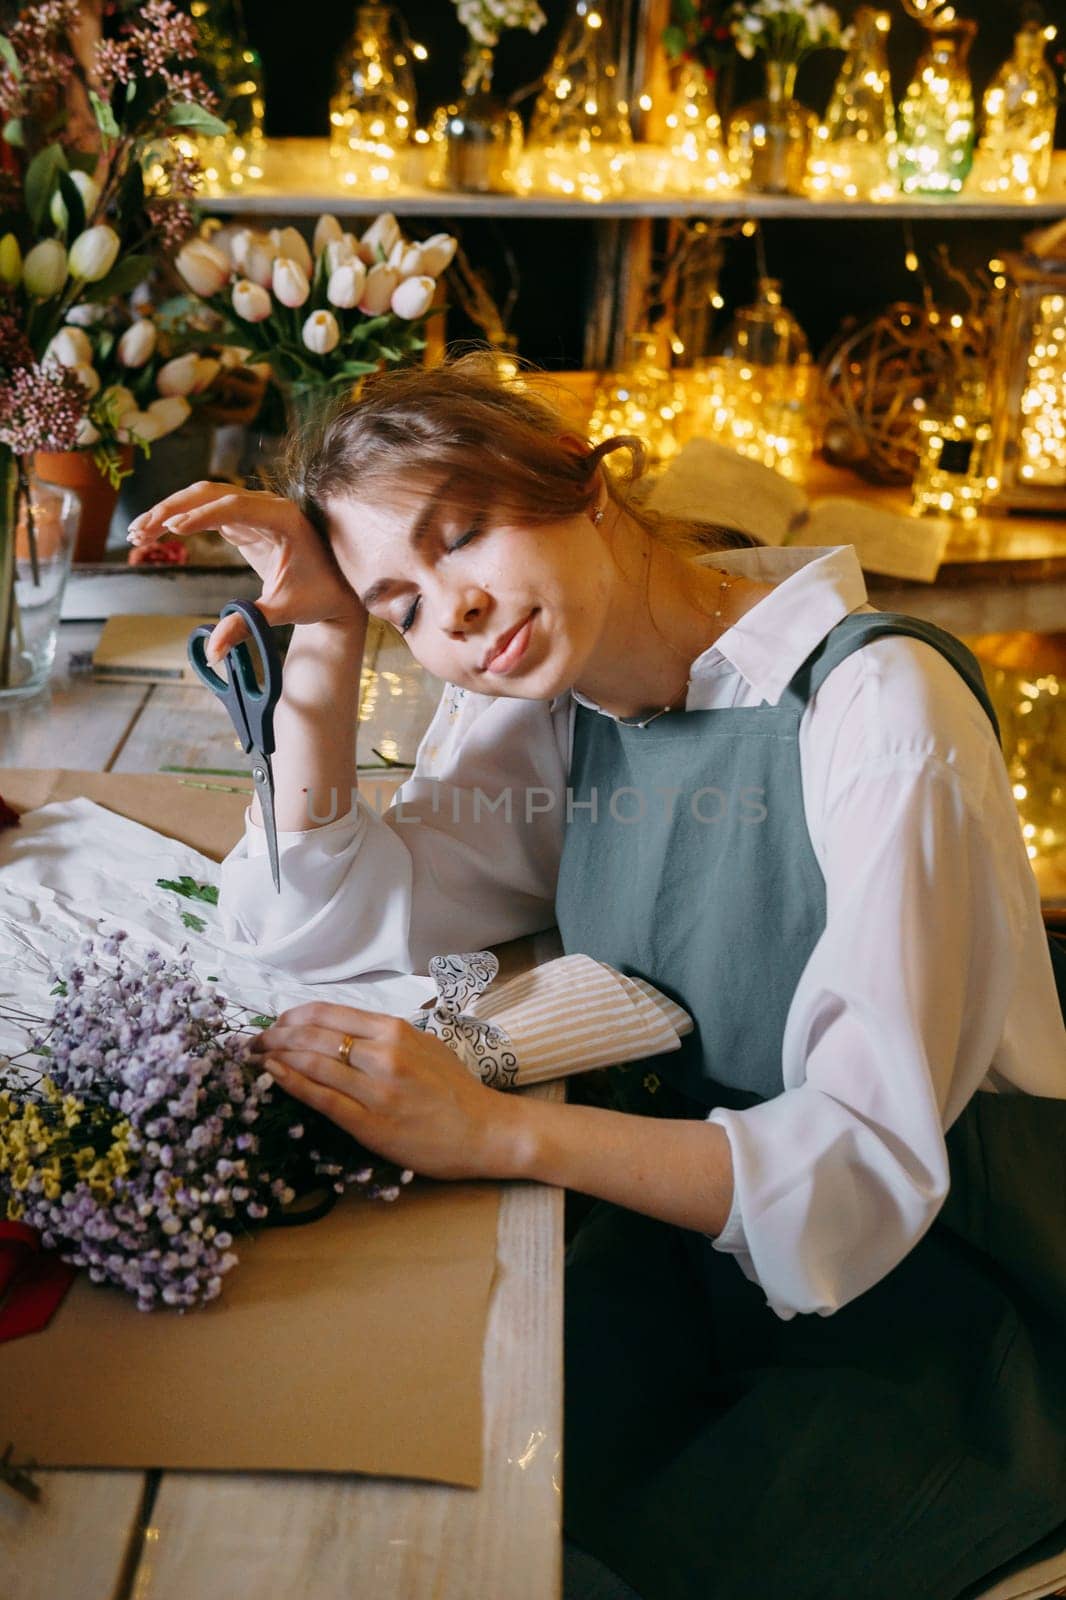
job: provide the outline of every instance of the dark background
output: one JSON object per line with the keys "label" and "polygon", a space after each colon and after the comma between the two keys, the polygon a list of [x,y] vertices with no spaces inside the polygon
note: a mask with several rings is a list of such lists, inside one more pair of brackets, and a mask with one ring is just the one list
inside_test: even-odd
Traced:
{"label": "dark background", "polygon": [[[523,356],[552,368],[582,365],[583,328],[591,293],[595,222],[521,221],[449,223],[445,202],[439,221],[460,234],[472,264],[488,271],[501,294],[507,291],[507,252],[519,265],[520,293],[512,323]],[[917,281],[903,266],[908,240],[898,219],[872,222],[780,221],[763,224],[768,267],[784,281],[785,298],[802,322],[816,351],[835,333],[844,315],[867,316],[894,299],[915,298]],[[351,33],[355,9],[350,0],[312,0],[302,9],[270,0],[245,0],[245,21],[251,43],[261,52],[266,83],[267,131],[273,136],[324,135],[338,57]],[[434,107],[456,96],[465,39],[451,0],[403,0],[398,7],[413,38],[425,44],[430,58],[415,65],[419,123],[427,123]],[[913,243],[924,265],[932,268],[935,246],[945,243],[956,266],[970,271],[1021,242],[1024,225],[935,220],[914,224]],[[535,81],[546,67],[573,0],[540,0],[549,22],[536,36],[518,30],[503,34],[497,53],[496,87],[505,95]],[[960,0],[957,10],[979,22],[971,62],[977,98],[1010,50],[1025,0]],[[897,101],[906,86],[921,47],[923,30],[905,14],[899,0],[882,0],[892,16],[890,58]],[[720,288],[726,302],[721,318],[751,298],[755,272],[754,241],[738,237],[728,243]],[[801,66],[797,93],[813,110],[823,110],[841,59],[839,52],[820,52]],[[736,104],[761,92],[760,66],[738,60],[733,90]],[[1050,0],[1045,13],[1066,35],[1066,2]],[[449,317],[450,336],[477,333],[454,310]],[[957,304],[959,292],[933,278],[945,301]],[[628,0],[614,0],[614,15],[621,18]],[[846,21],[856,7],[846,0],[839,8]],[[1060,145],[1066,133],[1060,116]]]}

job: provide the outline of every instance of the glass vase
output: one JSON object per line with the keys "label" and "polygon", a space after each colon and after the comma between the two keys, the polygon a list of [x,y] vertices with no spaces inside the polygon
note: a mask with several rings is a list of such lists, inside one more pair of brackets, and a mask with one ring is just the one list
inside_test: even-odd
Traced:
{"label": "glass vase", "polygon": [[669,461],[681,447],[679,425],[684,406],[684,393],[660,359],[660,338],[652,331],[642,331],[628,336],[623,366],[615,372],[603,374],[598,382],[587,432],[590,442],[594,444],[618,435],[632,434],[641,439],[647,448],[650,464],[657,466]]}
{"label": "glass vase", "polygon": [[457,105],[448,108],[443,124],[444,158],[443,169],[446,186],[457,190],[475,192],[512,192],[516,184],[517,169],[522,149],[522,128],[518,114],[492,94],[494,57],[492,48],[472,44],[467,55],[463,78],[463,92]]}
{"label": "glass vase", "polygon": [[987,494],[996,487],[995,479],[990,477],[993,428],[986,372],[978,365],[965,363],[945,376],[931,406],[919,418],[920,447],[918,468],[912,485],[912,511],[917,515],[930,515],[972,521],[977,517]]}
{"label": "glass vase", "polygon": [[898,192],[895,170],[895,119],[887,56],[890,16],[866,5],[858,10],[853,20],[851,44],[833,88],[823,123],[819,126],[810,155],[807,177],[807,191],[816,197],[835,195],[868,200],[889,200]]}
{"label": "glass vase", "polygon": [[241,0],[212,0],[211,5],[195,0],[191,8],[198,35],[197,65],[218,100],[218,115],[230,125],[229,137],[200,137],[195,141],[203,168],[205,189],[215,194],[238,188],[263,176],[265,100],[262,67],[258,53],[249,46]]}
{"label": "glass vase", "polygon": [[415,123],[413,75],[397,33],[392,7],[380,3],[358,6],[353,35],[338,64],[337,87],[330,103],[330,154],[341,184],[360,193],[387,194],[399,187],[403,164]]}
{"label": "glass vase", "polygon": [[898,121],[897,164],[899,184],[904,193],[941,195],[961,192],[973,162],[975,126],[974,96],[967,59],[976,33],[976,22],[956,20],[927,28],[927,42],[899,108]]}
{"label": "glass vase", "polygon": [[628,106],[620,93],[618,60],[610,19],[601,0],[578,0],[563,30],[533,110],[519,184],[521,193],[542,192],[594,202],[616,198],[625,192],[632,155],[632,138]]}
{"label": "glass vase", "polygon": [[981,192],[1029,200],[1035,199],[1049,186],[1058,101],[1055,75],[1044,57],[1049,33],[1040,24],[1028,23],[1016,33],[1013,56],[995,74],[983,97],[983,128],[976,161],[975,178]]}
{"label": "glass vase", "polygon": [[730,163],[739,184],[755,192],[773,194],[802,194],[810,146],[816,127],[815,115],[794,98],[797,63],[766,59],[766,96],[739,108],[730,119],[728,141]]}
{"label": "glass vase", "polygon": [[70,569],[79,512],[78,496],[67,488],[46,484],[5,450],[0,457],[0,707],[35,696],[47,685],[55,657],[63,593]]}
{"label": "glass vase", "polygon": [[732,180],[726,157],[721,120],[717,106],[714,78],[697,62],[687,61],[682,63],[671,107],[666,117],[665,147],[667,152],[663,187],[667,192],[698,195],[716,195],[731,187]]}

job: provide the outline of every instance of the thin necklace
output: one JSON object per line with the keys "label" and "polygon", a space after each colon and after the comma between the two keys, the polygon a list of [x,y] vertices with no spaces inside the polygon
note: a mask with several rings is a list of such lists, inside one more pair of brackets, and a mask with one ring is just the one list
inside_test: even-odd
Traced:
{"label": "thin necklace", "polygon": [[[614,719],[623,726],[638,729],[645,728],[662,715],[674,709],[679,701],[686,701],[691,682],[691,676],[688,676],[682,690],[668,703],[643,720],[636,720],[619,717]],[[720,618],[726,594],[735,581],[731,575],[723,573],[717,597],[717,607],[710,620],[716,621]]]}

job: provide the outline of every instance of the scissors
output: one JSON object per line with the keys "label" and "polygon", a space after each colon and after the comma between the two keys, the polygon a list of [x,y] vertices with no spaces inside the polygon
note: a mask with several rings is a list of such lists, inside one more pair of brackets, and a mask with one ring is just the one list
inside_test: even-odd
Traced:
{"label": "scissors", "polygon": [[281,892],[273,777],[270,758],[275,749],[273,718],[282,687],[282,664],[272,629],[256,605],[248,601],[232,600],[221,609],[220,620],[233,613],[240,613],[256,646],[262,666],[262,687],[258,681],[252,654],[247,643],[240,642],[225,654],[227,677],[220,676],[206,661],[206,641],[214,630],[211,624],[196,627],[188,638],[188,659],[197,676],[225,705],[244,751],[251,754],[253,783],[259,799],[266,835],[271,872],[275,890]]}

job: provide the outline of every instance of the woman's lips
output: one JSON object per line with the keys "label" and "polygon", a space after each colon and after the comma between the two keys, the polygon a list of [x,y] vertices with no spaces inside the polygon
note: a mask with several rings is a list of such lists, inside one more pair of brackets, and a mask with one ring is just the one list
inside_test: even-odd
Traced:
{"label": "woman's lips", "polygon": [[536,611],[534,610],[523,624],[517,629],[504,649],[487,663],[484,670],[489,673],[506,673],[516,665],[524,654],[529,642]]}

